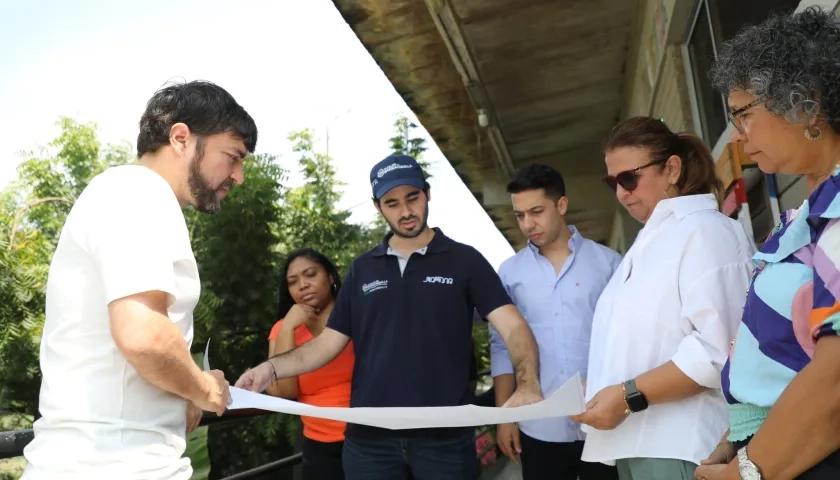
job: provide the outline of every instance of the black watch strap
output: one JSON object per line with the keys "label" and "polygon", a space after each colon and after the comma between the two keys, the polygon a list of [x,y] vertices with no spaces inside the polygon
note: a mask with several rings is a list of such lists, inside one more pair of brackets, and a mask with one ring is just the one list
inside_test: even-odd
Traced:
{"label": "black watch strap", "polygon": [[647,409],[648,404],[646,397],[637,388],[635,380],[631,379],[624,382],[623,387],[624,388],[625,400],[628,410],[633,413],[639,412]]}

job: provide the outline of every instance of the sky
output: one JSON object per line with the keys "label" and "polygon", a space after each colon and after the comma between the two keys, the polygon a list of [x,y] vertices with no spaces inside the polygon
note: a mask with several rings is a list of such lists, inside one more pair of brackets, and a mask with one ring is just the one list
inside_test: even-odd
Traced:
{"label": "sky", "polygon": [[[388,144],[396,117],[403,113],[419,123],[329,0],[286,1],[250,0],[238,3],[218,0],[145,0],[141,2],[102,0],[0,0],[0,173],[0,189],[15,178],[21,152],[45,146],[57,133],[56,122],[61,115],[98,124],[103,143],[135,142],[139,118],[149,97],[162,85],[173,80],[209,80],[227,89],[256,121],[259,131],[257,153],[274,153],[283,167],[296,172],[296,160],[287,137],[291,131],[312,128],[323,152],[329,131],[329,154],[334,158],[344,193],[340,208],[352,208],[352,221],[365,222],[375,218],[368,178],[370,168],[389,153]],[[475,246],[496,269],[513,251],[422,127],[417,132],[429,139],[425,159],[432,163],[432,196],[429,223],[456,240]],[[290,185],[300,182],[300,176],[292,173]]]}

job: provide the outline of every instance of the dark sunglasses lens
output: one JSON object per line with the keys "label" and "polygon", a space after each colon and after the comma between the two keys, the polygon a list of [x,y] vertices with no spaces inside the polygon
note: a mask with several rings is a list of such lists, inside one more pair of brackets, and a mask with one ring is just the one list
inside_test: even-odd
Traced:
{"label": "dark sunglasses lens", "polygon": [[629,192],[635,190],[637,187],[637,178],[635,174],[631,171],[619,173],[616,177],[616,182],[625,190]]}
{"label": "dark sunglasses lens", "polygon": [[604,183],[614,192],[616,191],[617,187],[617,185],[616,178],[612,176],[605,176],[603,179]]}

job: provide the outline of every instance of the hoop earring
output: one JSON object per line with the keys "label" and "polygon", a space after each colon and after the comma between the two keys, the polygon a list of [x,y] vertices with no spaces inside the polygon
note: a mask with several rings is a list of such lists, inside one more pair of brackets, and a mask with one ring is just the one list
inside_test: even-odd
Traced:
{"label": "hoop earring", "polygon": [[807,126],[804,130],[804,134],[805,138],[811,141],[817,140],[821,135],[821,130],[818,126],[813,127],[816,129],[816,134],[812,134]]}
{"label": "hoop earring", "polygon": [[666,199],[671,199],[670,194],[669,196],[668,191],[672,186],[673,188],[674,184],[669,184],[669,185],[664,192]]}

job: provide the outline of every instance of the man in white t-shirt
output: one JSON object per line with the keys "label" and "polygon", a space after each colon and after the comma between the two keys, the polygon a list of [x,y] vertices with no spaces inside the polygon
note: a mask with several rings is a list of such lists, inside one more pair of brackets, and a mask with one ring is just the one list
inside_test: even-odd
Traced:
{"label": "man in white t-shirt", "polygon": [[166,86],[154,95],[141,118],[137,145],[139,164],[113,167],[93,179],[77,200],[67,218],[50,266],[47,288],[46,317],[40,348],[40,363],[43,375],[39,405],[41,416],[34,424],[35,439],[23,451],[28,462],[23,480],[107,479],[187,480],[193,472],[188,458],[183,458],[186,432],[196,427],[202,410],[223,414],[229,400],[229,385],[221,371],[203,372],[192,360],[189,349],[193,336],[193,310],[200,296],[200,281],[182,209],[189,205],[204,213],[214,213],[233,184],[243,184],[243,159],[256,148],[257,130],[253,120],[226,90],[205,81]]}

